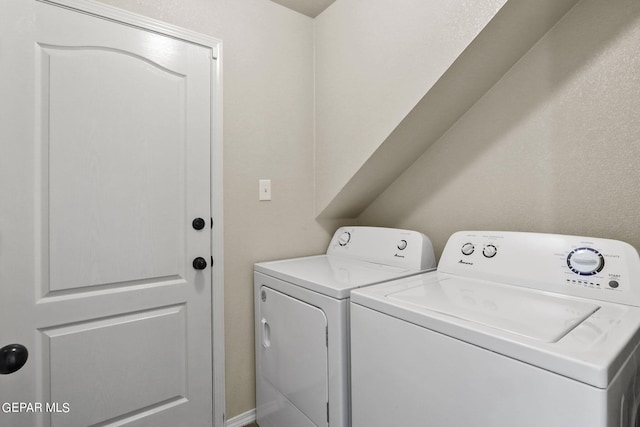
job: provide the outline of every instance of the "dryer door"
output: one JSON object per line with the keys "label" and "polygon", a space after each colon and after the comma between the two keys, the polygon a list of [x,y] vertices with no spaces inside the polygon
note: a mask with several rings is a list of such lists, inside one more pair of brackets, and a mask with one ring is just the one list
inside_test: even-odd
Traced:
{"label": "dryer door", "polygon": [[260,315],[261,321],[259,325],[261,341],[261,373],[264,378],[317,426],[327,426],[328,378],[327,319],[323,311],[316,307],[262,285],[260,297]]}

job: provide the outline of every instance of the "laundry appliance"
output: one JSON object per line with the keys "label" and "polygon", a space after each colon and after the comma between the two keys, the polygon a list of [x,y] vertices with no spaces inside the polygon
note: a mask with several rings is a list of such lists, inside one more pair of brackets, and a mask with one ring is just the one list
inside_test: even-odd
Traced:
{"label": "laundry appliance", "polygon": [[436,271],[351,292],[351,312],[352,420],[355,427],[421,426],[454,427],[640,427],[638,411],[640,400],[640,307],[640,261],[636,249],[623,242],[597,238],[517,232],[458,232],[450,237]]}
{"label": "laundry appliance", "polygon": [[372,227],[342,227],[336,231],[325,254],[321,255],[254,264],[256,368],[256,412],[258,424],[262,427],[310,427],[319,426],[346,427],[350,426],[349,403],[349,299],[351,290],[386,281],[418,274],[435,268],[435,258],[430,241],[424,234],[414,231]]}

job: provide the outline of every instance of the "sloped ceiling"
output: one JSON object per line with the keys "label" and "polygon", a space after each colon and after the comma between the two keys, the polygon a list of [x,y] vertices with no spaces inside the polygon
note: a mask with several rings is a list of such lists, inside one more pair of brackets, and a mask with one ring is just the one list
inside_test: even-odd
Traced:
{"label": "sloped ceiling", "polygon": [[361,166],[347,179],[340,183],[339,190],[328,199],[318,201],[317,212],[319,218],[355,218],[439,138],[523,56],[578,0],[542,0],[534,2],[517,0],[509,0],[506,4],[424,95],[415,106],[378,145],[377,149],[361,162]]}
{"label": "sloped ceiling", "polygon": [[270,0],[283,6],[313,18],[314,18],[332,4],[336,0]]}

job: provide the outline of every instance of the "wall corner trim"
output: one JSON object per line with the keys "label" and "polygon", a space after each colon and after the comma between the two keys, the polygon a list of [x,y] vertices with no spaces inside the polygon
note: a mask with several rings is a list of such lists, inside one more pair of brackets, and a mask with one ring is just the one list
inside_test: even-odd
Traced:
{"label": "wall corner trim", "polygon": [[256,421],[256,409],[254,408],[227,420],[224,427],[243,427]]}

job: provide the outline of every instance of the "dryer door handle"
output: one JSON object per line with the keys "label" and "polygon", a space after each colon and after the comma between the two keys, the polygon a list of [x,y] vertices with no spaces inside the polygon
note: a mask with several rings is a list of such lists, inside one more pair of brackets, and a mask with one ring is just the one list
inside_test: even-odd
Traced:
{"label": "dryer door handle", "polygon": [[266,319],[262,318],[261,322],[262,326],[262,345],[265,349],[266,348],[270,347],[271,342],[270,337],[270,327]]}

